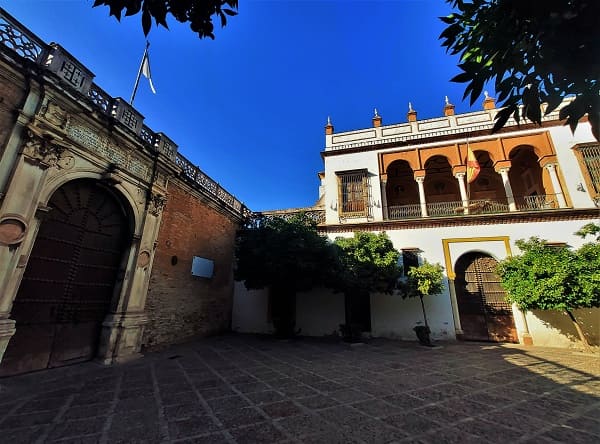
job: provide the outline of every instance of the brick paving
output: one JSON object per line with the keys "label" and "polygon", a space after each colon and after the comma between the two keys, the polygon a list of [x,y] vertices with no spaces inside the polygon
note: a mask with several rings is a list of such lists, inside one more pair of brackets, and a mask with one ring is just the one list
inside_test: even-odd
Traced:
{"label": "brick paving", "polygon": [[336,342],[307,339],[283,342],[271,338],[231,335],[196,341],[151,354],[132,363],[109,367],[89,363],[0,380],[0,441],[6,443],[144,443],[165,442],[200,443],[382,443],[394,442],[433,443],[557,443],[600,443],[600,357],[568,350],[475,343],[448,343],[436,348],[423,348],[414,343],[378,340],[354,347]]}

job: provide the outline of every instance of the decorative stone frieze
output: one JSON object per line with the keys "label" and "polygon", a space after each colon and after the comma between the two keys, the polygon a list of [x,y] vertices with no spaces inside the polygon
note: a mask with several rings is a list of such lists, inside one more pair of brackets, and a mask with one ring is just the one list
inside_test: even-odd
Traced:
{"label": "decorative stone frieze", "polygon": [[69,169],[74,166],[75,160],[73,156],[62,146],[52,142],[52,140],[36,135],[33,131],[28,130],[22,152],[27,160],[38,165],[43,168],[57,167],[63,169]]}
{"label": "decorative stone frieze", "polygon": [[150,200],[149,205],[149,212],[155,216],[159,216],[165,208],[167,200],[166,196],[161,194],[153,193]]}
{"label": "decorative stone frieze", "polygon": [[71,120],[66,129],[68,136],[75,142],[97,154],[126,171],[130,172],[134,175],[147,181],[151,180],[151,172],[152,168],[150,162],[142,160],[141,158],[129,151],[129,152],[112,142],[110,138],[104,134],[98,131],[88,127],[78,122]]}

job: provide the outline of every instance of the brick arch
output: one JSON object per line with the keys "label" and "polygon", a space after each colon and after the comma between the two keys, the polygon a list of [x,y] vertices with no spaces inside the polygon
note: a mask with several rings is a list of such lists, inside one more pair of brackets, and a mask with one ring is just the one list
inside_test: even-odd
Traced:
{"label": "brick arch", "polygon": [[420,169],[418,154],[416,150],[411,150],[409,151],[405,151],[389,153],[385,153],[381,155],[381,174],[386,174],[389,168],[392,163],[399,160],[406,161],[414,172],[415,171]]}
{"label": "brick arch", "polygon": [[552,156],[556,154],[552,144],[547,133],[537,134],[503,139],[502,143],[504,148],[504,152],[507,159],[510,158],[511,152],[518,148],[521,148],[525,146],[530,146],[539,159],[549,156]]}
{"label": "brick arch", "polygon": [[420,151],[421,163],[424,169],[428,160],[436,156],[445,157],[451,167],[463,164],[459,153],[455,146],[445,146],[443,147],[439,147],[424,149]]}
{"label": "brick arch", "polygon": [[488,153],[490,159],[495,163],[506,159],[501,146],[497,141],[486,141],[472,142],[468,144],[466,143],[460,145],[461,164],[466,165],[466,161],[467,157],[468,149],[471,149],[476,155],[478,151],[483,151]]}

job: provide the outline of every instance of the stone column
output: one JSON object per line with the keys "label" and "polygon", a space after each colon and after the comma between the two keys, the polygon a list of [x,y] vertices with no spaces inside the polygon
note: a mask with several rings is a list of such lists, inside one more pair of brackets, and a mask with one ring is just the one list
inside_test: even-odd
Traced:
{"label": "stone column", "polygon": [[566,208],[567,204],[563,194],[562,190],[556,169],[556,163],[549,163],[545,165],[545,167],[549,174],[553,187],[558,204],[560,208]]}
{"label": "stone column", "polygon": [[381,197],[381,201],[383,213],[383,219],[386,220],[388,219],[388,211],[387,196],[386,192],[387,180],[387,174],[382,174],[380,177]]}
{"label": "stone column", "polygon": [[415,179],[418,185],[419,195],[421,210],[422,217],[428,217],[425,192],[424,187],[424,183],[425,177],[423,176],[417,176],[419,177],[415,177]]}
{"label": "stone column", "polygon": [[98,355],[98,360],[105,364],[129,361],[141,356],[141,343],[145,326],[148,321],[147,316],[144,310],[154,256],[155,244],[158,234],[162,212],[167,198],[161,193],[153,193],[144,212],[142,226],[137,231],[132,244],[125,268],[129,277],[124,280],[118,305],[114,312],[108,314],[103,324]]}
{"label": "stone column", "polygon": [[533,340],[528,328],[528,325],[525,312],[521,311],[518,307],[516,303],[513,303],[512,306],[513,315],[515,315],[519,317],[521,321],[522,327],[521,336],[523,345],[529,346],[533,345]]}
{"label": "stone column", "polygon": [[469,206],[468,198],[464,181],[465,173],[461,172],[455,174],[455,178],[457,179],[459,186],[459,187],[462,203],[464,210],[464,214],[468,214],[468,204]]}
{"label": "stone column", "polygon": [[448,279],[448,283],[453,316],[455,332],[457,339],[461,339],[464,334],[461,324],[460,319],[457,300],[456,296],[455,283],[454,279],[449,277]]}
{"label": "stone column", "polygon": [[517,211],[516,203],[513,194],[512,188],[509,179],[508,173],[510,168],[508,167],[503,167],[499,169],[498,173],[501,175],[506,195],[509,208],[511,212]]}
{"label": "stone column", "polygon": [[46,179],[47,169],[55,164],[60,157],[61,149],[29,132],[24,145],[22,140],[11,142],[17,146],[22,146],[22,154],[15,159],[10,180],[5,186],[6,194],[0,206],[0,360],[3,355],[10,339],[15,334],[15,322],[8,318],[39,226],[39,221],[36,215],[40,193]]}

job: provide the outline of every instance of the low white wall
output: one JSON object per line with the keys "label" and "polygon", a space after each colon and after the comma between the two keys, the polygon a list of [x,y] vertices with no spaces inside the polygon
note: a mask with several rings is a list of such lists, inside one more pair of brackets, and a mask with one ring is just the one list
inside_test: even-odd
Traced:
{"label": "low white wall", "polygon": [[271,322],[268,319],[268,290],[247,290],[242,282],[235,282],[232,315],[232,330],[241,333],[271,333],[273,330]]}
{"label": "low white wall", "polygon": [[[581,348],[578,334],[569,316],[565,312],[551,310],[543,311],[527,312],[526,317],[530,333],[532,337],[534,345],[540,346],[573,348]],[[589,344],[595,346],[600,346],[600,308],[582,309],[574,310],[573,312],[585,335]]]}
{"label": "low white wall", "polygon": [[[418,298],[404,299],[399,295],[372,294],[371,301],[372,336],[377,337],[395,338],[405,340],[417,340],[413,327],[424,324],[421,305]],[[455,339],[455,335],[451,303],[447,288],[444,294],[424,298],[424,303],[432,338],[440,340],[446,340]]]}

